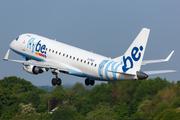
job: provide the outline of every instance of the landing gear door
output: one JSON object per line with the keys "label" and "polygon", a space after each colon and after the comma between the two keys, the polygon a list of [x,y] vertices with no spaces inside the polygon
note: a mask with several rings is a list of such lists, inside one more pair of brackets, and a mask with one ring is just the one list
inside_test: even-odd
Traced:
{"label": "landing gear door", "polygon": [[22,49],[24,52],[27,48],[28,41],[30,38],[29,34],[28,36],[27,34],[22,41]]}
{"label": "landing gear door", "polygon": [[105,64],[110,60],[106,60],[102,61],[99,65],[99,74],[102,79],[103,77],[103,73]]}

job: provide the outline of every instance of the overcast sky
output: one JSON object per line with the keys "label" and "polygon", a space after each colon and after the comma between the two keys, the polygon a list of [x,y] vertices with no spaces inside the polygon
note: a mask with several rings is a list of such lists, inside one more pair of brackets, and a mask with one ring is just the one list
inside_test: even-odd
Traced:
{"label": "overcast sky", "polygon": [[[17,76],[26,79],[36,85],[51,85],[51,80],[54,76],[50,71],[39,75],[33,75],[26,72],[21,68],[23,68],[22,64],[18,63],[7,62],[2,60],[6,53],[12,40],[16,38],[21,34],[26,33],[34,33],[46,37],[90,51],[112,58],[117,57],[124,54],[127,49],[144,26],[145,27],[151,29],[151,30],[144,58],[144,60],[163,59],[167,57],[173,49],[175,51],[169,62],[163,63],[159,63],[142,66],[141,71],[156,70],[165,70],[169,69],[176,70],[176,73],[169,73],[165,74],[151,75],[150,78],[154,78],[158,76],[165,78],[170,81],[175,81],[180,80],[179,75],[180,67],[179,63],[180,59],[180,53],[179,55],[180,47],[180,1],[158,0],[145,1],[145,0],[86,0],[31,0],[27,1],[23,0],[14,0],[10,1],[4,0],[0,0],[0,39],[1,43],[0,46],[1,50],[0,53],[1,57],[0,68],[0,79],[2,79],[6,76]],[[62,80],[62,84],[73,84],[77,82],[81,82],[84,83],[84,78],[81,78],[60,73],[59,76]],[[21,56],[16,54],[11,51],[9,58],[22,60]]]}

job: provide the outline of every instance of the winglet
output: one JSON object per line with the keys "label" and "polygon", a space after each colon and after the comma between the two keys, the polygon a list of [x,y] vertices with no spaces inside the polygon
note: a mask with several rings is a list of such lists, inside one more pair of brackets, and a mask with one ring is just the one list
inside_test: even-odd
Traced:
{"label": "winglet", "polygon": [[169,61],[169,60],[174,52],[174,49],[165,60],[165,61]]}
{"label": "winglet", "polygon": [[152,60],[148,60],[142,61],[142,65],[151,64],[149,63],[154,63],[165,62],[169,61],[169,60],[174,52],[174,50],[173,50],[166,59]]}
{"label": "winglet", "polygon": [[8,61],[8,60],[10,49],[9,49],[6,54],[3,60]]}

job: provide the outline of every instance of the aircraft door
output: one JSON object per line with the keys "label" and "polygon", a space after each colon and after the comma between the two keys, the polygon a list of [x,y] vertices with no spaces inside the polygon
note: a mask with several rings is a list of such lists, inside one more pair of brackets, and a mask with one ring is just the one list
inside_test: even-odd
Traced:
{"label": "aircraft door", "polygon": [[27,35],[23,38],[22,43],[22,49],[24,52],[27,48],[28,40],[31,38],[29,37],[31,36]]}
{"label": "aircraft door", "polygon": [[105,64],[110,60],[106,60],[102,61],[99,65],[99,74],[102,79],[103,77],[103,73]]}

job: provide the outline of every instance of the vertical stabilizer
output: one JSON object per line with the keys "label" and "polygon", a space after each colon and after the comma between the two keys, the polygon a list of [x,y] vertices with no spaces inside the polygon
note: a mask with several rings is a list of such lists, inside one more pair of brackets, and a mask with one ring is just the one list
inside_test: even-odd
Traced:
{"label": "vertical stabilizer", "polygon": [[124,66],[123,64],[122,69],[124,73],[133,74],[135,75],[137,71],[139,71],[140,70],[142,61],[144,54],[147,42],[150,31],[150,29],[144,28],[143,28],[133,42],[125,53],[122,59],[123,59]]}

